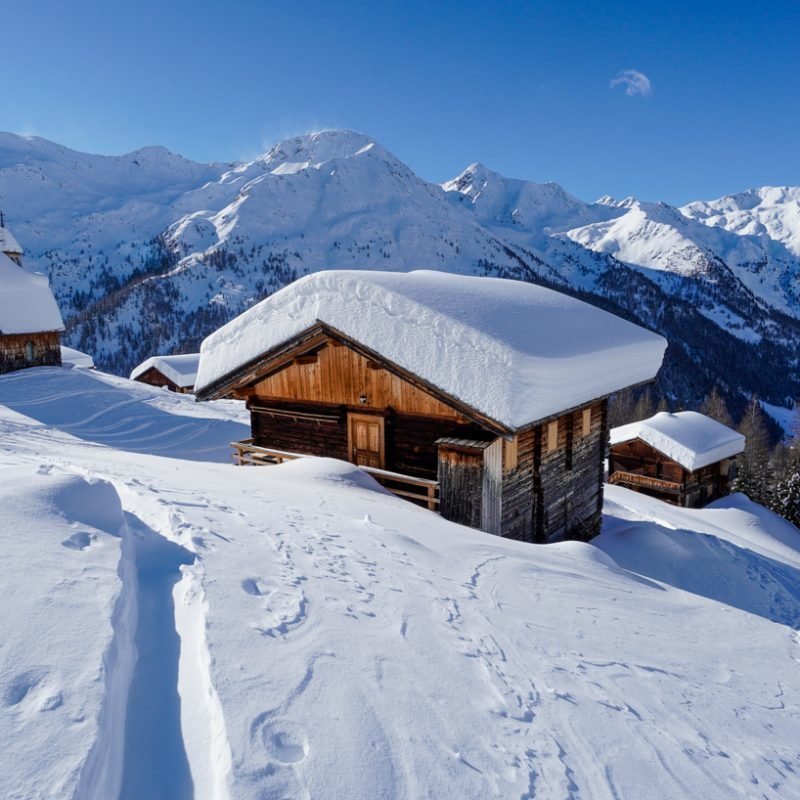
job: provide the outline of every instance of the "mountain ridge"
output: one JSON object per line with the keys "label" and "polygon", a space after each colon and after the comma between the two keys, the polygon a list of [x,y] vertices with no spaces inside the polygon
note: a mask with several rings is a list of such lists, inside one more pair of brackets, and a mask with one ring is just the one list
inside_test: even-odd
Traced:
{"label": "mountain ridge", "polygon": [[[631,198],[584,203],[555,183],[537,183],[503,176],[476,162],[442,185],[427,182],[368,135],[352,131],[325,131],[282,141],[250,162],[198,164],[155,145],[121,156],[90,156],[44,140],[0,134],[0,198],[11,228],[26,250],[26,265],[49,274],[67,320],[69,343],[93,353],[101,366],[123,374],[143,358],[161,352],[188,351],[217,326],[300,275],[323,268],[411,269],[419,267],[530,280],[576,294],[668,336],[672,342],[660,388],[676,405],[695,402],[717,382],[733,401],[755,391],[779,406],[800,395],[797,358],[800,337],[800,188],[765,187],[678,207]],[[761,362],[763,377],[756,375],[752,362]]]}

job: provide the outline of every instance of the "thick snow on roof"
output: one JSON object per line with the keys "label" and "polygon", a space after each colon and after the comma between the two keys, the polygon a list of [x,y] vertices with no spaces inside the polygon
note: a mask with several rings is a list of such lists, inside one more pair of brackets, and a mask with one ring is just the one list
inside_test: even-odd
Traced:
{"label": "thick snow on roof", "polygon": [[15,334],[57,330],[62,331],[64,327],[60,313],[46,277],[38,273],[31,273],[18,266],[5,253],[0,253],[0,334]]}
{"label": "thick snow on roof", "polygon": [[262,354],[298,335],[319,321],[327,324],[506,427],[515,428],[655,376],[667,345],[664,338],[578,300],[538,286],[510,280],[470,277],[430,271],[403,273],[359,271],[330,271],[312,274],[274,294],[209,336],[202,344],[197,390],[208,387]]}
{"label": "thick snow on roof", "polygon": [[610,441],[612,445],[639,438],[689,471],[693,471],[726,458],[736,455],[744,450],[745,437],[714,419],[693,411],[685,411],[675,413],[661,412],[648,419],[611,429]]}
{"label": "thick snow on roof", "polygon": [[7,253],[22,254],[22,249],[13,235],[6,227],[0,227],[0,253]]}
{"label": "thick snow on roof", "polygon": [[63,365],[71,365],[76,368],[94,369],[94,362],[92,356],[61,344],[61,356]]}
{"label": "thick snow on roof", "polygon": [[130,374],[130,379],[134,380],[151,368],[155,368],[179,387],[186,388],[194,386],[197,375],[200,358],[200,353],[195,354],[188,354],[157,356],[149,358],[136,367]]}

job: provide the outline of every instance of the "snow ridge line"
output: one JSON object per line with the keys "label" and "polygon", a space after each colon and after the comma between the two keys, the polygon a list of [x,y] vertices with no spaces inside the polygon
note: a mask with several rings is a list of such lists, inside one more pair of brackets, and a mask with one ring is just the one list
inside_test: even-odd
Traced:
{"label": "snow ridge line", "polygon": [[112,641],[104,657],[105,682],[106,688],[99,720],[97,737],[83,767],[74,800],[108,800],[119,796],[122,779],[125,747],[126,719],[129,694],[135,670],[137,655],[134,639],[137,625],[138,611],[137,601],[138,581],[134,547],[129,527],[125,523],[121,530],[121,546],[118,573],[123,584],[111,618],[113,633]]}
{"label": "snow ridge line", "polygon": [[179,663],[178,691],[181,697],[181,718],[185,748],[195,788],[195,800],[231,800],[227,778],[232,768],[232,756],[221,703],[212,680],[211,669],[212,660],[206,633],[208,603],[202,587],[203,566],[197,559],[192,566],[184,568],[184,576],[175,588],[175,619],[177,632],[181,642],[181,651]]}

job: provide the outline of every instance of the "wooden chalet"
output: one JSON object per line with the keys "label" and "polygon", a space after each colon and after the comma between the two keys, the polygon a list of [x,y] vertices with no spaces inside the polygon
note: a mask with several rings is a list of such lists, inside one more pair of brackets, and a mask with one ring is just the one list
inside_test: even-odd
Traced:
{"label": "wooden chalet", "polygon": [[675,504],[687,507],[699,507],[726,494],[733,474],[736,456],[744,450],[745,437],[717,421],[696,412],[685,411],[672,414],[663,411],[648,419],[615,428],[611,432],[609,462],[609,483],[626,487]]}
{"label": "wooden chalet", "polygon": [[598,532],[601,519],[603,468],[607,439],[607,397],[616,390],[654,378],[666,345],[662,338],[589,305],[544,288],[512,281],[428,272],[397,273],[330,271],[308,276],[273,295],[216,332],[203,342],[196,391],[198,399],[245,398],[251,414],[252,439],[236,445],[240,462],[278,461],[300,454],[336,457],[360,465],[399,494],[421,498],[446,518],[493,533],[541,543],[560,537],[590,538]]}
{"label": "wooden chalet", "polygon": [[130,374],[130,379],[158,387],[163,387],[178,393],[193,393],[200,358],[200,354],[180,354],[178,355],[159,356],[149,358],[136,367]]}
{"label": "wooden chalet", "polygon": [[22,266],[22,250],[14,237],[5,226],[3,217],[0,212],[0,374],[36,366],[56,366],[61,364],[60,335],[64,328],[60,313],[46,277],[40,274],[27,272]]}

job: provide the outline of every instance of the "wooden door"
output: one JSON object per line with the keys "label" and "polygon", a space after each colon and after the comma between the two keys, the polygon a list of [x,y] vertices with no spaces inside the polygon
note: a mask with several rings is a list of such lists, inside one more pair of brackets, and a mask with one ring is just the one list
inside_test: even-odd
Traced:
{"label": "wooden door", "polygon": [[349,448],[351,461],[357,465],[379,468],[384,468],[384,418],[378,416],[359,414],[349,414],[348,419]]}

